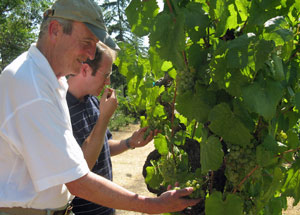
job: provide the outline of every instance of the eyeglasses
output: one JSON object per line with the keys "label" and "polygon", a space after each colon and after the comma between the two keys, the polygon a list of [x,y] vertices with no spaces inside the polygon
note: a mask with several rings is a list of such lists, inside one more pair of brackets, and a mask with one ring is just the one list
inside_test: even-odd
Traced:
{"label": "eyeglasses", "polygon": [[108,73],[104,74],[104,76],[105,80],[109,79],[112,73],[112,71],[111,71]]}

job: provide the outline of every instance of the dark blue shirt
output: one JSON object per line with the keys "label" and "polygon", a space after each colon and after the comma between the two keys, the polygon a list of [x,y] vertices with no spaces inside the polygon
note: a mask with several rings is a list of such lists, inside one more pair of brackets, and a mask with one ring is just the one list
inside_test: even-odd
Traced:
{"label": "dark blue shirt", "polygon": [[[73,134],[80,146],[81,146],[85,140],[90,134],[99,117],[99,100],[94,96],[85,96],[84,100],[85,101],[81,102],[71,94],[68,91],[67,96],[67,101],[71,118]],[[101,152],[95,165],[92,170],[93,172],[106,178],[112,181],[112,165],[110,157],[110,151],[108,141],[112,136],[107,128],[104,144]],[[99,205],[93,203],[77,197],[75,197],[73,201],[73,212],[77,215],[109,215],[113,214],[114,210],[103,206]]]}

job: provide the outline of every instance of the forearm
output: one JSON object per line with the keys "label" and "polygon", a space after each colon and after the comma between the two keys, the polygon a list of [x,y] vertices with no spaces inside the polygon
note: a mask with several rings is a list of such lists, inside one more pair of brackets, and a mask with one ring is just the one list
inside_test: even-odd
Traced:
{"label": "forearm", "polygon": [[114,156],[120,154],[125,151],[129,149],[128,148],[125,143],[125,140],[117,140],[111,139],[107,142],[109,143],[110,151],[111,156]]}
{"label": "forearm", "polygon": [[82,146],[82,150],[84,154],[84,156],[90,169],[92,169],[96,162],[102,149],[104,144],[105,136],[109,120],[105,118],[100,115],[92,131],[85,141],[84,142]]}
{"label": "forearm", "polygon": [[158,207],[159,205],[157,201],[154,205],[155,200],[151,198],[144,197],[127,190],[112,182],[91,172],[83,177],[75,181],[66,184],[70,192],[74,195],[95,203],[108,207],[117,209],[134,211],[148,213],[155,213],[155,207],[157,211],[159,209]]}

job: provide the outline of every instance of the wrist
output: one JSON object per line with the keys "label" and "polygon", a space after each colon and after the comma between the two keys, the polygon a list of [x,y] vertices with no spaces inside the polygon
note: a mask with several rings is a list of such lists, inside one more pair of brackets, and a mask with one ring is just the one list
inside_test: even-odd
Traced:
{"label": "wrist", "polygon": [[126,145],[128,149],[135,149],[135,147],[132,147],[130,143],[130,137],[125,140],[125,145]]}

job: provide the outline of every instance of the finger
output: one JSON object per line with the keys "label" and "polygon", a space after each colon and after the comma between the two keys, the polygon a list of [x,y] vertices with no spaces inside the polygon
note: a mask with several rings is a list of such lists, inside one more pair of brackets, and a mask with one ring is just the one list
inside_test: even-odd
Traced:
{"label": "finger", "polygon": [[114,89],[110,88],[109,87],[109,92],[107,93],[111,96],[109,97],[116,98],[116,93]]}
{"label": "finger", "polygon": [[157,134],[161,133],[161,130],[155,129],[154,133],[155,131],[154,136],[157,136]]}
{"label": "finger", "polygon": [[169,184],[167,187],[167,190],[171,190],[172,188],[171,184],[170,186]]}
{"label": "finger", "polygon": [[147,128],[148,130],[148,125],[147,127],[140,128],[139,131],[144,132],[146,132]]}
{"label": "finger", "polygon": [[188,188],[179,189],[181,190],[176,190],[176,194],[180,197],[188,196],[189,195],[193,192],[193,188],[191,187],[186,187]]}
{"label": "finger", "polygon": [[146,138],[145,141],[146,143],[150,142],[153,138],[153,132],[152,130]]}
{"label": "finger", "polygon": [[101,98],[101,100],[108,98],[107,97],[108,91],[105,89]]}

